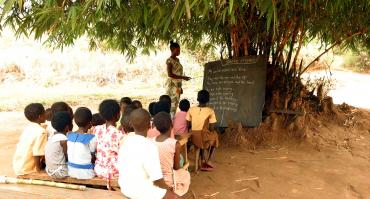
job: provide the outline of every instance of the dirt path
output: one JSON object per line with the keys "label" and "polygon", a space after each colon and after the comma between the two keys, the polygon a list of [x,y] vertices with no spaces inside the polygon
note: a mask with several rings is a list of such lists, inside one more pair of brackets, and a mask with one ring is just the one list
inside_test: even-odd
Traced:
{"label": "dirt path", "polygon": [[369,88],[370,82],[370,74],[366,74],[358,73],[350,71],[343,69],[337,69],[330,72],[321,70],[322,71],[316,71],[308,72],[303,75],[305,78],[316,79],[324,77],[326,78],[330,77],[332,82],[334,83],[334,87],[329,91],[328,95],[332,97],[335,104],[341,104],[344,102],[351,105],[356,107],[365,108],[370,110],[370,92],[367,92]]}
{"label": "dirt path", "polygon": [[[363,127],[359,130],[340,128],[327,124],[317,128],[323,133],[348,134],[352,134],[348,148],[338,147],[327,145],[322,145],[319,152],[307,144],[295,144],[289,143],[282,145],[276,145],[253,151],[231,148],[220,148],[217,153],[215,162],[218,170],[212,172],[201,172],[196,175],[192,174],[192,189],[199,198],[303,198],[370,198],[370,175],[369,171],[370,165],[370,141],[369,126]],[[46,187],[23,185],[0,185],[1,198],[89,198],[93,196],[107,198],[121,198],[120,193],[91,189],[85,192]],[[0,122],[3,126],[0,135],[0,159],[3,163],[0,167],[1,175],[13,176],[11,162],[19,134],[25,123],[22,113],[0,113]],[[370,112],[364,115],[370,120]],[[339,147],[342,138],[337,138]]]}

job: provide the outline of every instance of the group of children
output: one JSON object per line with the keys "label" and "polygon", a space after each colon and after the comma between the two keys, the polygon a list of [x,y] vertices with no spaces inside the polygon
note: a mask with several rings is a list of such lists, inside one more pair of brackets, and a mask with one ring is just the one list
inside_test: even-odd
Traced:
{"label": "group of children", "polygon": [[[190,175],[188,171],[182,168],[183,158],[180,153],[181,147],[178,140],[191,132],[191,141],[196,147],[201,149],[201,170],[212,170],[214,166],[209,161],[218,143],[218,137],[214,130],[216,119],[214,111],[206,105],[209,100],[209,94],[205,89],[198,93],[199,105],[191,108],[188,100],[182,100],[179,106],[180,110],[174,116],[170,116],[171,102],[170,96],[162,95],[157,102],[149,103],[149,112],[142,108],[141,102],[137,100],[132,101],[129,97],[122,98],[119,104],[116,100],[105,100],[99,104],[99,113],[93,114],[87,107],[80,107],[73,113],[72,109],[66,102],[58,102],[53,104],[50,109],[45,110],[42,104],[36,103],[29,104],[24,111],[26,117],[31,123],[24,130],[17,145],[13,161],[13,168],[17,176],[39,171],[45,167],[45,171],[53,178],[59,178],[70,177],[80,179],[91,179],[96,176],[106,179],[113,179],[118,178],[121,189],[124,195],[131,198],[164,198],[184,195],[188,190],[190,183]],[[207,159],[204,155],[204,149],[211,149]],[[73,119],[77,126],[77,130],[73,130]]]}

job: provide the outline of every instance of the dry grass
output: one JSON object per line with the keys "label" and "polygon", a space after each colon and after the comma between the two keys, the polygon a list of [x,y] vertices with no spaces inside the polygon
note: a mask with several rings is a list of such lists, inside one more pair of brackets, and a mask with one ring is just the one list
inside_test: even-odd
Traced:
{"label": "dry grass", "polygon": [[[35,41],[23,37],[16,39],[11,31],[5,30],[0,38],[0,111],[7,111],[22,110],[25,105],[31,102],[42,102],[47,106],[56,101],[63,100],[73,104],[97,103],[106,98],[113,98],[118,99],[124,96],[129,96],[147,101],[154,99],[165,92],[164,85],[166,78],[166,67],[165,62],[169,55],[169,49],[161,49],[150,55],[140,55],[131,63],[127,61],[124,55],[114,51],[89,51],[87,41],[83,38],[77,41],[74,46],[60,50],[56,50],[43,46],[41,41]],[[186,92],[184,96],[192,98],[202,86],[203,67],[198,58],[189,52],[183,51],[180,57],[187,76],[196,78],[183,84]]]}

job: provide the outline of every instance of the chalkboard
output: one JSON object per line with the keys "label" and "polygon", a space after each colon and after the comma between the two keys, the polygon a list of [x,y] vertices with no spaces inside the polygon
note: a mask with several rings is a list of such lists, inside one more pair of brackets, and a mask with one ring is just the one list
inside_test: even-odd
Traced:
{"label": "chalkboard", "polygon": [[241,122],[243,126],[253,127],[259,125],[262,120],[262,113],[265,101],[266,69],[267,62],[264,56],[249,56],[241,58],[210,62],[205,65],[203,84],[203,88],[209,91],[210,95],[210,100],[209,104],[215,111],[217,119],[217,127],[227,127],[228,121]]}

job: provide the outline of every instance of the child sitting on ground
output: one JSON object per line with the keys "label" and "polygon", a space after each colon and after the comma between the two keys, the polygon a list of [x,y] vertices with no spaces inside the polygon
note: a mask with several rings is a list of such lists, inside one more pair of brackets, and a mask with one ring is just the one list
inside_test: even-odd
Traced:
{"label": "child sitting on ground", "polygon": [[132,104],[127,106],[124,113],[122,113],[122,116],[120,121],[122,129],[121,130],[123,133],[124,134],[126,135],[131,133],[135,131],[134,130],[129,123],[129,119],[131,112],[138,108]]}
{"label": "child sitting on ground", "polygon": [[68,172],[69,176],[74,178],[81,179],[92,179],[95,175],[94,168],[95,158],[96,144],[97,146],[95,135],[87,133],[92,125],[92,113],[87,107],[81,107],[76,110],[74,117],[75,122],[79,128],[76,132],[70,133],[68,135],[68,143],[67,141],[68,149]]}
{"label": "child sitting on ground", "polygon": [[[190,183],[190,176],[189,172],[184,169],[180,168],[180,158],[181,146],[176,139],[171,138],[172,122],[169,114],[164,112],[160,112],[155,116],[153,121],[154,125],[161,134],[154,139],[156,144],[158,148],[161,166],[162,171],[165,183],[177,194],[181,196],[187,193]],[[176,185],[173,184],[176,183]]]}
{"label": "child sitting on ground", "polygon": [[155,113],[154,115],[154,105],[157,103],[155,102],[151,102],[148,107],[148,110],[152,118],[153,116],[154,118]]}
{"label": "child sitting on ground", "polygon": [[92,127],[98,126],[104,124],[105,122],[105,121],[101,116],[99,113],[96,113],[92,115],[92,122],[91,120],[92,124]]}
{"label": "child sitting on ground", "polygon": [[130,123],[134,129],[135,133],[127,136],[123,139],[119,154],[119,183],[122,192],[126,197],[138,199],[148,199],[146,198],[155,199],[175,199],[179,198],[176,194],[169,190],[163,179],[163,175],[161,169],[158,150],[154,143],[146,138],[147,132],[150,125],[150,115],[145,109],[135,109],[130,115]]}
{"label": "child sitting on ground", "polygon": [[[67,103],[63,102],[57,102],[53,104],[52,103],[51,109],[51,113],[50,117],[52,118],[55,113],[60,112],[66,112],[70,113],[71,118],[73,119],[73,113],[72,109]],[[46,124],[47,124],[47,128],[46,129],[48,134],[48,138],[49,138],[53,135],[56,130],[52,127],[51,122],[47,121]],[[73,126],[72,126],[70,130],[72,130]]]}
{"label": "child sitting on ground", "polygon": [[66,162],[67,152],[67,139],[66,134],[70,129],[72,125],[72,119],[69,112],[58,112],[53,115],[51,122],[52,126],[56,131],[49,139],[47,142],[45,149],[46,171],[48,175],[54,178],[64,178],[68,176],[68,171]]}
{"label": "child sitting on ground", "polygon": [[137,108],[142,108],[142,104],[139,100],[135,100],[131,103]]}
{"label": "child sitting on ground", "polygon": [[173,110],[171,97],[168,95],[161,95],[159,98],[159,102],[162,102],[167,103],[170,108],[171,119],[172,117],[173,119],[174,114],[176,111],[177,110]]}
{"label": "child sitting on ground", "polygon": [[41,124],[45,122],[45,110],[42,104],[38,103],[33,103],[26,106],[24,112],[25,116],[30,122],[24,130],[21,135],[18,143],[16,149],[13,159],[13,169],[16,175],[23,175],[35,172],[41,170],[44,158],[45,153],[45,145],[47,141],[47,134],[45,128]]}
{"label": "child sitting on ground", "polygon": [[117,160],[118,153],[119,147],[119,143],[123,136],[123,135],[115,126],[120,117],[120,107],[118,103],[114,100],[104,100],[99,106],[99,112],[102,117],[106,122],[105,124],[95,127],[93,134],[97,137],[97,148],[95,166],[95,171],[98,177],[102,177],[109,180],[110,179],[118,177]]}
{"label": "child sitting on ground", "polygon": [[[206,106],[209,101],[209,92],[205,90],[198,91],[198,99],[199,105],[195,107],[190,108],[187,114],[186,119],[191,127],[191,138],[192,142],[195,146],[195,147],[200,149],[201,162],[202,162],[201,166],[201,170],[211,170],[215,167],[209,162],[212,156],[216,147],[218,147],[218,135],[214,128],[217,121],[215,113],[213,109]],[[203,151],[208,149],[210,150],[208,157],[206,158]]]}
{"label": "child sitting on ground", "polygon": [[190,107],[190,102],[186,99],[180,100],[179,107],[181,111],[177,112],[173,120],[173,128],[175,136],[180,136],[180,137],[188,133],[188,124],[186,118],[187,113]]}
{"label": "child sitting on ground", "polygon": [[92,115],[92,119],[91,124],[92,122],[92,127],[90,128],[88,132],[89,134],[93,134],[95,127],[101,125],[105,124],[105,120],[103,119],[99,113],[96,113]]}
{"label": "child sitting on ground", "polygon": [[126,106],[132,104],[133,102],[131,98],[127,97],[123,97],[122,99],[121,97],[120,104],[121,113],[123,113],[125,110]]}
{"label": "child sitting on ground", "polygon": [[[170,106],[167,102],[163,101],[160,101],[155,104],[153,108],[154,115],[159,114],[157,113],[163,112],[170,113]],[[147,138],[154,138],[161,134],[160,133],[155,127],[156,126],[152,126],[148,131],[147,136]],[[174,138],[174,134],[172,132],[171,137]]]}
{"label": "child sitting on ground", "polygon": [[[123,113],[124,113],[126,107],[129,105],[133,104],[133,102],[131,98],[129,97],[124,97],[122,98],[121,99],[119,104],[120,106],[120,112]],[[118,122],[116,124],[116,128],[119,128],[117,129],[122,130],[122,127],[120,125],[120,120],[123,118],[120,118]]]}

